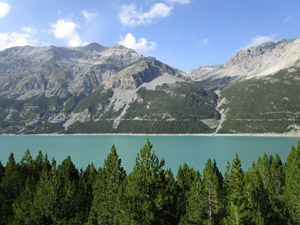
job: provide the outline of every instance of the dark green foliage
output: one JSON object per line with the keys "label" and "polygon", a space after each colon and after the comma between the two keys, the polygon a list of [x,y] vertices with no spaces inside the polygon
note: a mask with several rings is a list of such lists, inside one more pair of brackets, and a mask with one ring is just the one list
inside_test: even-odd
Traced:
{"label": "dark green foliage", "polygon": [[12,152],[5,167],[5,173],[3,178],[2,179],[0,187],[1,192],[0,193],[1,206],[0,223],[3,224],[7,224],[9,220],[13,213],[12,210],[12,205],[14,201],[20,193],[24,187],[24,177],[23,177],[20,169],[20,165],[15,161],[14,156]]}
{"label": "dark green foliage", "polygon": [[181,217],[180,224],[203,224],[204,215],[203,214],[204,207],[203,203],[202,194],[202,183],[201,178],[199,172],[196,177],[195,177],[190,189],[190,192],[188,196],[186,207],[186,211],[185,215]]}
{"label": "dark green foliage", "polygon": [[217,95],[214,93],[206,89],[201,84],[181,83],[177,83],[173,85],[165,84],[156,88],[154,91],[143,88],[139,89],[138,96],[141,100],[133,102],[125,115],[125,119],[132,119],[136,117],[147,119],[157,119],[161,120],[171,118],[183,120],[196,120],[210,118],[219,119],[219,114],[215,109],[217,102]]}
{"label": "dark green foliage", "polygon": [[54,123],[46,122],[44,123],[43,123],[39,125],[37,125],[37,127],[34,132],[28,132],[28,133],[45,134],[53,133],[64,132],[64,129],[62,125],[58,123]]}
{"label": "dark green foliage", "polygon": [[225,224],[243,224],[247,221],[248,213],[246,207],[246,201],[244,193],[244,188],[245,182],[244,177],[244,173],[241,166],[241,162],[237,154],[236,155],[231,166],[228,183],[225,185],[228,185],[227,202],[227,215],[224,219]]}
{"label": "dark green foliage", "polygon": [[110,153],[105,161],[103,169],[99,173],[95,183],[93,187],[93,200],[89,218],[89,224],[120,224],[122,221],[122,217],[125,216],[122,209],[122,203],[124,200],[123,193],[124,195],[124,181],[126,177],[126,173],[121,165],[121,159],[119,159],[115,147],[113,145]]}
{"label": "dark green foliage", "polygon": [[300,168],[300,141],[297,148],[293,147],[292,145],[291,151],[287,159],[286,175],[285,179],[286,185],[285,196],[285,200],[287,205],[290,218],[290,223],[293,224],[299,224],[300,222]]}
{"label": "dark green foliage", "polygon": [[192,184],[194,182],[195,178],[199,178],[201,176],[200,175],[199,171],[195,171],[193,168],[189,168],[189,166],[185,163],[184,162],[183,166],[180,165],[178,170],[176,179],[179,190],[178,205],[178,209],[179,217],[184,216],[186,213],[186,207]]}
{"label": "dark green foliage", "polygon": [[212,163],[209,159],[203,171],[202,197],[203,199],[203,213],[204,223],[207,224],[220,224],[221,219],[224,215],[224,202],[223,189],[222,191],[223,185],[223,178],[216,165],[216,162]]}
{"label": "dark green foliage", "polygon": [[68,129],[66,133],[156,133],[154,134],[163,133],[173,134],[184,133],[210,133],[214,131],[200,121],[185,120],[171,121],[142,120],[122,120],[119,125],[115,130],[113,127],[113,120],[100,120],[95,122],[89,122],[83,123],[77,122],[71,125]]}
{"label": "dark green foliage", "polygon": [[87,222],[91,209],[92,202],[93,198],[93,186],[97,178],[98,173],[97,172],[92,162],[91,164],[87,166],[86,170],[83,172],[81,171],[78,190],[79,194],[79,202],[80,200],[79,207],[79,211],[77,215],[78,221],[79,224],[83,224]]}
{"label": "dark green foliage", "polygon": [[39,152],[34,160],[27,149],[19,163],[15,161],[13,154],[11,154],[5,167],[0,162],[0,178],[2,178],[0,185],[0,224],[28,224],[32,225],[69,224],[147,224],[151,225],[180,224],[277,224],[300,224],[300,141],[297,149],[293,146],[287,160],[287,164],[283,164],[278,154],[269,156],[265,154],[252,164],[252,168],[245,172],[241,169],[241,162],[237,154],[232,163],[228,163],[224,178],[219,171],[215,161],[208,160],[203,171],[203,176],[186,164],[180,165],[176,181],[171,170],[164,170],[164,159],[159,160],[152,149],[152,145],[148,140],[137,156],[134,168],[130,174],[126,175],[114,146],[104,163],[103,167],[96,170],[93,163],[79,173],[69,156],[57,167],[55,160],[50,164],[47,156]]}
{"label": "dark green foliage", "polygon": [[222,126],[220,133],[284,133],[292,130],[295,125],[300,125],[300,119],[298,113],[300,111],[299,90],[300,82],[299,78],[300,70],[299,68],[292,68],[288,69],[284,69],[271,76],[265,76],[264,78],[239,80],[229,85],[222,90],[221,98],[226,99],[226,102],[222,105],[221,109],[229,109],[226,115],[226,119]]}
{"label": "dark green foliage", "polygon": [[[101,88],[93,93],[89,96],[82,99],[75,108],[75,112],[80,112],[87,110],[91,113],[94,118],[98,118],[100,114],[103,114],[99,120],[86,122],[85,123],[77,122],[68,127],[67,133],[168,133],[172,134],[177,133],[211,133],[215,131],[199,120],[206,119],[219,119],[220,115],[216,110],[217,99],[217,95],[198,84],[184,83],[177,83],[172,85],[164,85],[157,87],[154,91],[143,88],[139,89],[138,94],[138,100],[131,103],[126,113],[117,128],[113,128],[113,120],[122,112],[123,108],[116,112],[112,108],[106,108],[110,102],[108,100],[113,94],[111,90],[105,92]],[[99,104],[103,107],[99,110]]]}
{"label": "dark green foliage", "polygon": [[163,133],[173,134],[184,133],[211,133],[212,131],[209,127],[200,121],[188,120],[166,121],[160,121],[150,120],[142,121],[136,120],[133,120],[129,121],[121,121],[121,122],[115,132],[120,133],[152,133],[156,134]]}
{"label": "dark green foliage", "polygon": [[5,168],[2,164],[0,160],[0,183],[1,185],[2,177],[3,177],[5,172]]}
{"label": "dark green foliage", "polygon": [[114,133],[114,130],[112,129],[113,123],[113,121],[107,120],[100,120],[98,121],[93,121],[84,123],[76,122],[70,126],[66,132],[67,133]]}
{"label": "dark green foliage", "polygon": [[223,178],[218,169],[215,162],[213,163],[209,158],[203,171],[203,176],[202,180],[198,174],[192,184],[187,204],[186,215],[181,218],[181,224],[219,224],[224,216],[225,211],[224,205],[223,186],[222,182]]}
{"label": "dark green foliage", "polygon": [[141,150],[136,159],[136,163],[133,170],[129,175],[126,183],[125,194],[126,207],[125,220],[125,224],[170,224],[170,222],[166,219],[172,215],[168,211],[169,204],[168,197],[170,193],[166,193],[167,184],[165,172],[163,169],[165,162],[163,158],[160,162],[152,148],[152,146],[148,139],[146,145]]}
{"label": "dark green foliage", "polygon": [[[110,105],[109,104],[109,98],[111,98],[113,94],[113,91],[110,89],[105,91],[102,86],[100,87],[90,95],[83,98],[79,101],[78,102],[75,108],[74,112],[81,112],[87,109],[91,112],[94,117],[96,113],[98,114],[102,114],[105,110],[106,106]],[[101,104],[102,108],[100,110],[99,108],[99,104]],[[69,105],[68,108],[70,107]]]}

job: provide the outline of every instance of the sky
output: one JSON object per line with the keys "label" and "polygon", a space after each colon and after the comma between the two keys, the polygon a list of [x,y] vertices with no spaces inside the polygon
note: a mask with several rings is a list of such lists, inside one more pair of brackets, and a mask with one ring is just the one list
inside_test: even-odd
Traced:
{"label": "sky", "polygon": [[238,51],[247,47],[260,44],[269,41],[275,41],[300,37],[300,0],[177,0],[41,0],[0,0],[0,50],[15,46],[31,45],[36,46],[48,46],[52,45],[76,47],[96,42],[104,46],[111,46],[118,43],[135,50],[145,56],[152,56],[169,65],[177,67],[186,72],[204,65],[213,65],[226,62]]}

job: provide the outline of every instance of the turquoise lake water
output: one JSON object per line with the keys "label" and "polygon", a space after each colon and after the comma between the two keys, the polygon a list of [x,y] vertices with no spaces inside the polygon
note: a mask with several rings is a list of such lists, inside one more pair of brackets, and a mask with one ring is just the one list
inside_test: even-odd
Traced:
{"label": "turquoise lake water", "polygon": [[[176,175],[179,165],[185,162],[190,166],[202,171],[206,162],[209,158],[216,159],[218,167],[223,173],[226,168],[227,161],[232,161],[236,153],[238,153],[245,171],[250,168],[253,160],[255,160],[265,152],[269,155],[278,152],[282,160],[285,161],[290,151],[292,145],[297,145],[299,138],[276,137],[240,137],[234,136],[230,137],[220,136],[214,136],[210,137],[204,136],[150,136],[149,139],[152,144],[155,151],[159,158],[164,157],[166,162],[165,168],[171,168]],[[148,136],[120,136],[117,135],[113,136],[0,136],[0,161],[5,165],[10,153],[13,151],[16,161],[19,161],[23,155],[26,149],[30,150],[32,156],[35,158],[39,150],[47,154],[50,160],[53,156],[56,160],[58,165],[69,155],[78,169],[82,168],[85,169],[88,164],[93,162],[96,167],[102,166],[105,159],[110,151],[112,144],[115,144],[118,153],[122,161],[122,165],[129,173],[133,168],[137,154],[146,142]]]}

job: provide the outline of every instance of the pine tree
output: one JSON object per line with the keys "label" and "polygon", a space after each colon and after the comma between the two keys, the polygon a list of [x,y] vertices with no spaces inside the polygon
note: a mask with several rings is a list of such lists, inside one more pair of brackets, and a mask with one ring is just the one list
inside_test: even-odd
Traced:
{"label": "pine tree", "polygon": [[78,212],[79,204],[78,183],[79,177],[78,172],[71,160],[72,159],[68,156],[56,170],[56,163],[54,159],[52,161],[50,171],[48,171],[47,167],[47,163],[44,164],[43,169],[39,183],[37,185],[36,191],[34,195],[34,199],[31,214],[33,220],[35,224],[55,224],[76,223],[76,216]]}
{"label": "pine tree", "polygon": [[204,215],[203,214],[205,224],[218,224],[220,223],[220,219],[223,215],[224,206],[224,202],[222,196],[223,192],[222,187],[222,176],[219,171],[216,165],[216,162],[212,163],[210,159],[209,159],[204,169],[203,174],[203,194],[202,192],[203,197],[203,201]]}
{"label": "pine tree", "polygon": [[292,145],[291,151],[287,159],[286,176],[285,182],[286,186],[285,194],[285,198],[288,209],[288,211],[290,218],[290,223],[293,224],[299,224],[300,222],[300,141],[297,148],[293,147]]}
{"label": "pine tree", "polygon": [[244,224],[244,221],[247,219],[248,213],[245,207],[246,205],[246,200],[244,196],[244,174],[241,166],[241,162],[237,154],[236,154],[234,159],[232,165],[230,172],[228,188],[227,212],[227,216],[225,219],[225,224],[236,224],[234,225]]}
{"label": "pine tree", "polygon": [[78,171],[72,161],[70,156],[67,157],[57,169],[57,174],[55,182],[53,182],[57,184],[57,189],[58,205],[57,207],[58,211],[57,218],[57,222],[68,222],[68,223],[76,221],[76,216],[79,210],[79,199],[78,188],[79,176]]}
{"label": "pine tree", "polygon": [[12,209],[13,207],[13,213],[14,215],[12,224],[19,224],[30,225],[34,224],[34,222],[31,218],[31,210],[33,203],[35,188],[35,182],[33,177],[28,176],[26,181],[25,188],[21,193],[16,199],[13,204]]}
{"label": "pine tree", "polygon": [[79,224],[86,224],[86,223],[88,219],[91,208],[92,201],[93,197],[93,186],[97,177],[97,172],[95,168],[93,163],[92,163],[87,166],[87,167],[84,172],[81,172],[78,191],[79,193],[79,212],[76,217]]}
{"label": "pine tree", "polygon": [[165,162],[163,158],[160,162],[152,148],[151,143],[147,139],[147,144],[141,149],[136,159],[136,163],[133,170],[128,177],[125,191],[125,195],[127,205],[126,212],[126,220],[125,224],[142,224],[146,225],[155,224],[169,224],[169,221],[166,221],[166,198],[165,193],[166,183],[165,172],[163,169]]}
{"label": "pine tree", "polygon": [[180,194],[180,190],[174,178],[172,171],[169,169],[166,170],[165,182],[166,186],[164,190],[163,196],[165,196],[164,206],[161,208],[164,210],[161,214],[165,216],[164,221],[167,221],[168,224],[178,224],[181,215],[179,214],[178,209],[178,205]]}
{"label": "pine tree", "polygon": [[224,193],[222,185],[223,181],[223,178],[217,167],[216,162],[212,163],[210,159],[207,162],[203,171],[203,177],[201,181],[200,176],[197,176],[197,180],[194,181],[189,195],[187,208],[186,212],[186,216],[181,220],[181,224],[220,224],[221,219],[224,215],[224,206],[223,193]]}
{"label": "pine tree", "polygon": [[23,183],[24,178],[21,171],[20,166],[20,165],[16,163],[13,153],[11,153],[8,159],[8,161],[5,167],[5,171],[4,176],[2,179],[0,187],[0,203],[1,201],[0,210],[1,210],[0,217],[0,224],[8,224],[9,219],[13,215],[12,206],[13,203],[16,198],[24,188],[24,181]]}
{"label": "pine tree", "polygon": [[186,214],[186,207],[188,199],[190,193],[190,189],[195,177],[200,176],[200,174],[195,174],[200,172],[198,170],[197,172],[192,168],[190,168],[185,162],[182,167],[180,164],[177,174],[176,181],[179,189],[178,206],[178,210],[177,210],[179,215],[178,216],[180,217]]}
{"label": "pine tree", "polygon": [[186,214],[180,218],[180,224],[184,225],[193,224],[203,224],[203,219],[204,215],[203,210],[204,212],[203,195],[203,190],[201,178],[200,173],[197,173],[197,174],[191,186],[190,193],[188,197],[186,209]]}
{"label": "pine tree", "polygon": [[122,166],[114,145],[113,145],[110,153],[105,161],[103,169],[99,173],[98,177],[93,187],[93,198],[91,210],[89,218],[89,224],[120,224],[120,220],[123,215],[121,215],[123,209],[121,207],[123,198],[122,196],[124,192],[123,183],[126,177],[126,173]]}
{"label": "pine tree", "polygon": [[247,205],[247,207],[249,210],[249,219],[247,224],[254,224],[261,225],[265,224],[266,218],[264,218],[268,215],[264,214],[264,213],[270,206],[268,198],[268,194],[265,190],[264,192],[263,184],[260,178],[259,172],[256,168],[256,164],[253,162],[251,171],[247,171],[245,174],[245,197]]}
{"label": "pine tree", "polygon": [[[44,159],[43,155],[41,151],[39,151],[37,156],[35,160],[34,159],[32,165],[33,171],[33,175],[32,173],[35,183],[37,183],[39,181],[41,173],[42,172],[44,163],[49,163],[47,156],[46,154]],[[50,168],[50,164],[48,164],[48,168]],[[44,161],[45,159],[46,161],[46,162]]]}
{"label": "pine tree", "polygon": [[[44,163],[43,168],[39,182],[38,182],[34,196],[33,204],[31,210],[31,218],[34,224],[42,224],[47,225],[54,224],[57,220],[58,208],[59,204],[58,197],[58,186],[56,176],[56,163],[53,158],[50,169],[47,166],[47,162]],[[47,155],[46,158],[47,160]]]}
{"label": "pine tree", "polygon": [[273,215],[270,222],[274,224],[286,224],[287,220],[286,216],[287,212],[286,205],[284,199],[285,177],[285,168],[278,154],[279,153],[276,153],[275,157],[271,162],[270,169],[271,181],[271,185],[269,189],[271,194],[271,198],[270,200],[274,214]]}

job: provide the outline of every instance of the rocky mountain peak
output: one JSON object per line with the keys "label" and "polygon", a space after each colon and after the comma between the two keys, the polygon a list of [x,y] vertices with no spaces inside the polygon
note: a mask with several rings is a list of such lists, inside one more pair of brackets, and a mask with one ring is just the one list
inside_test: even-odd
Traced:
{"label": "rocky mountain peak", "polygon": [[[287,68],[299,64],[300,52],[300,38],[297,39],[285,40],[274,42],[267,42],[261,45],[251,47],[238,51],[235,56],[225,63],[217,66],[205,66],[191,71],[187,74],[192,80],[197,81],[203,81],[209,79],[222,79],[226,77],[233,77],[235,78],[240,77],[251,78],[264,76],[273,74],[277,72],[282,69]],[[231,81],[233,79],[227,79]]]}
{"label": "rocky mountain peak", "polygon": [[107,49],[107,47],[105,47],[97,43],[91,43],[81,48],[84,50],[91,51],[96,51],[101,52]]}

